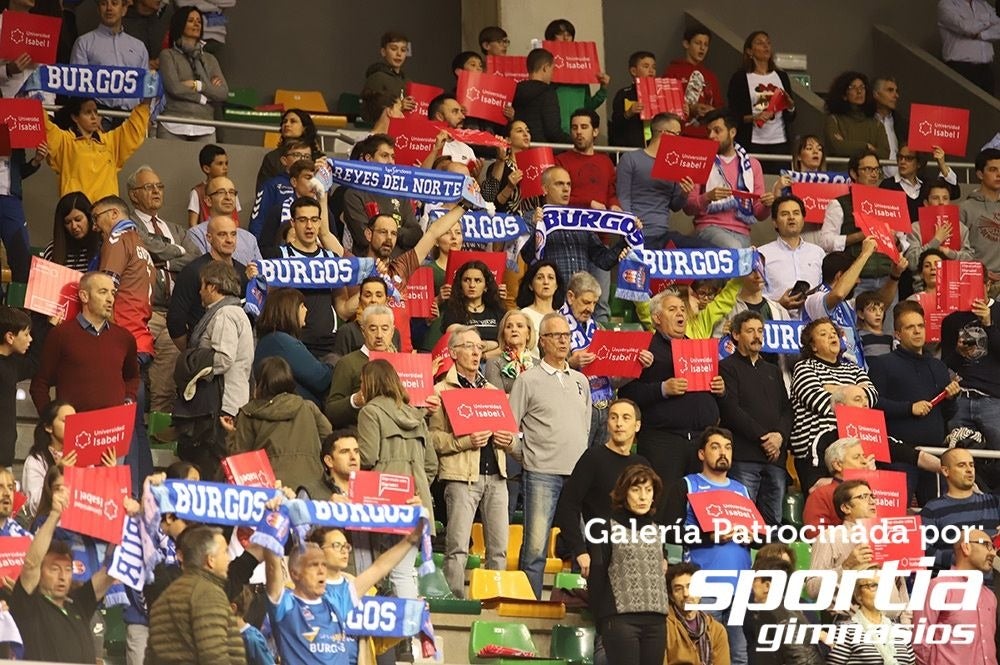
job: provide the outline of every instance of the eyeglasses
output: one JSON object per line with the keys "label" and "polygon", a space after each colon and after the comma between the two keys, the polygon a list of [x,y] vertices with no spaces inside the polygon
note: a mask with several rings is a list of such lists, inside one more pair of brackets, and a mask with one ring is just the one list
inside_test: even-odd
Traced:
{"label": "eyeglasses", "polygon": [[972,544],[976,544],[984,546],[988,551],[996,553],[997,549],[993,542],[989,540],[974,540],[969,542]]}
{"label": "eyeglasses", "polygon": [[225,196],[227,195],[234,198],[238,196],[238,190],[234,189],[218,189],[213,192],[209,193],[210,197],[218,196],[220,195]]}
{"label": "eyeglasses", "polygon": [[454,348],[459,348],[463,349],[467,351],[479,350],[481,352],[485,350],[485,345],[481,343],[466,342],[466,343],[459,344]]}
{"label": "eyeglasses", "polygon": [[876,167],[868,166],[861,166],[857,168],[859,173],[878,173],[882,171],[881,166],[874,166]]}
{"label": "eyeglasses", "polygon": [[540,337],[545,338],[554,338],[560,340],[567,340],[571,338],[571,334],[567,332],[563,333],[561,332],[555,333],[545,333],[540,335]]}
{"label": "eyeglasses", "polygon": [[295,160],[301,160],[303,159],[308,160],[312,158],[311,153],[305,152],[291,152],[286,154],[286,156]]}
{"label": "eyeglasses", "polygon": [[319,224],[322,220],[322,218],[318,216],[306,217],[308,216],[299,216],[292,219],[296,223],[306,223]]}
{"label": "eyeglasses", "polygon": [[101,212],[92,211],[92,219],[95,221],[103,215],[111,212],[117,209],[113,208],[110,208],[100,211]]}
{"label": "eyeglasses", "polygon": [[860,91],[864,91],[868,88],[863,84],[853,84],[846,89],[851,92]]}
{"label": "eyeglasses", "polygon": [[135,191],[142,190],[148,193],[153,193],[154,191],[161,192],[165,191],[165,186],[162,182],[160,183],[149,183],[139,186],[131,188],[131,191]]}
{"label": "eyeglasses", "polygon": [[854,501],[855,499],[865,501],[869,501],[874,502],[875,498],[874,494],[869,492],[870,493],[864,493],[856,495],[850,498],[850,501]]}
{"label": "eyeglasses", "polygon": [[323,546],[322,549],[332,549],[336,551],[348,552],[352,551],[352,545],[346,542],[341,543],[331,543]]}

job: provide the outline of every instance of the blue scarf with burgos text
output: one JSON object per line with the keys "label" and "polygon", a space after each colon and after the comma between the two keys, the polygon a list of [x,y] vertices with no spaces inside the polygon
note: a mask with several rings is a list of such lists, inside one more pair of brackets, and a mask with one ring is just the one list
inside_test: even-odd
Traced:
{"label": "blue scarf with burgos text", "polygon": [[671,280],[722,279],[744,276],[763,265],[757,252],[754,248],[741,249],[715,248],[653,250],[640,248],[629,252],[628,256],[619,263],[616,297],[628,300],[641,302],[649,299],[649,284],[651,279]]}
{"label": "blue scarf with burgos text", "polygon": [[[760,353],[783,354],[800,354],[800,341],[801,331],[805,326],[807,322],[799,321],[765,321],[764,326],[764,340]],[[720,339],[719,346],[719,356],[722,360],[736,352],[736,345],[729,333]]]}
{"label": "blue scarf with burgos text", "polygon": [[[461,220],[464,242],[485,244],[486,243],[505,243],[529,234],[530,230],[523,217],[503,213],[492,214],[486,211],[469,211],[464,214]],[[436,209],[428,212],[429,220],[433,222],[448,212],[443,209]]]}
{"label": "blue scarf with burgos text", "polygon": [[328,191],[336,184],[371,193],[389,196],[399,196],[431,203],[452,203],[463,199],[480,208],[486,207],[477,182],[469,176],[449,172],[392,164],[362,161],[327,159],[327,166],[317,170],[314,177]]}
{"label": "blue scarf with burgos text", "polygon": [[629,213],[607,210],[599,210],[545,205],[543,209],[542,221],[535,226],[536,259],[541,259],[544,255],[544,251],[548,236],[555,231],[578,231],[608,233],[624,236],[629,246],[633,248],[642,247],[645,238],[635,216]]}
{"label": "blue scarf with burgos text", "polygon": [[89,97],[145,99],[157,98],[162,95],[162,84],[157,72],[140,68],[102,65],[57,64],[39,66],[26,81],[22,89],[27,91],[38,90],[73,97]]}
{"label": "blue scarf with burgos text", "polygon": [[817,171],[805,172],[781,169],[781,176],[786,176],[794,183],[850,183],[850,178],[848,173],[844,172]]}

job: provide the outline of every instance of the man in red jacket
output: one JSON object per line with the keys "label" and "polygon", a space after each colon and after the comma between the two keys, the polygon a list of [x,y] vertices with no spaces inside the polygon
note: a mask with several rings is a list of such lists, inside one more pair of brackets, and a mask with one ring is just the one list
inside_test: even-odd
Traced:
{"label": "man in red jacket", "polygon": [[[685,90],[685,100],[688,106],[688,115],[682,131],[682,135],[707,138],[707,131],[702,119],[710,111],[725,106],[716,75],[703,62],[707,55],[712,35],[708,29],[698,24],[685,30],[682,43],[685,53],[685,57],[672,60],[663,75],[668,78],[680,79]],[[693,77],[694,72],[699,72],[700,77]],[[700,86],[700,94],[695,94]]]}

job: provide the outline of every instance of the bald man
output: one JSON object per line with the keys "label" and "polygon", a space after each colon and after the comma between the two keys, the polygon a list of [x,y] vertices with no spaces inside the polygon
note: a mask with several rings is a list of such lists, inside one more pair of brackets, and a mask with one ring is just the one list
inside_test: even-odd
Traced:
{"label": "bald man", "polygon": [[[238,191],[233,181],[226,177],[218,177],[210,179],[206,186],[205,201],[210,211],[209,220],[218,216],[226,216],[231,218],[238,203]],[[235,243],[234,259],[244,266],[262,258],[255,237],[247,230],[238,227]],[[208,222],[202,222],[188,230],[182,245],[190,256],[200,256],[209,251],[207,232]]]}
{"label": "bald man", "polygon": [[[188,236],[199,227],[205,227],[205,234],[207,251],[187,265],[178,275],[167,313],[167,326],[171,338],[181,352],[185,349],[191,332],[204,313],[199,292],[200,288],[200,269],[212,261],[221,261],[233,266],[245,287],[246,266],[234,257],[238,251],[240,231],[235,221],[225,213],[214,215],[209,221],[190,229]],[[255,250],[257,244],[250,235]],[[211,182],[227,179],[217,178]]]}

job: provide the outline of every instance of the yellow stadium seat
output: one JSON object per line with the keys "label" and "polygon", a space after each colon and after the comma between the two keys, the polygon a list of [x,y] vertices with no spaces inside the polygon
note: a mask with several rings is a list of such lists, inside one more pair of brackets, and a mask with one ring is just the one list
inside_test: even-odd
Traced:
{"label": "yellow stadium seat", "polygon": [[503,598],[517,600],[535,600],[535,596],[525,573],[519,570],[509,571],[497,571],[482,569],[470,570],[470,598],[478,600]]}
{"label": "yellow stadium seat", "polygon": [[329,109],[321,91],[300,91],[292,90],[278,89],[275,91],[274,104],[282,104],[286,110],[292,108],[299,108],[310,113],[329,113]]}

